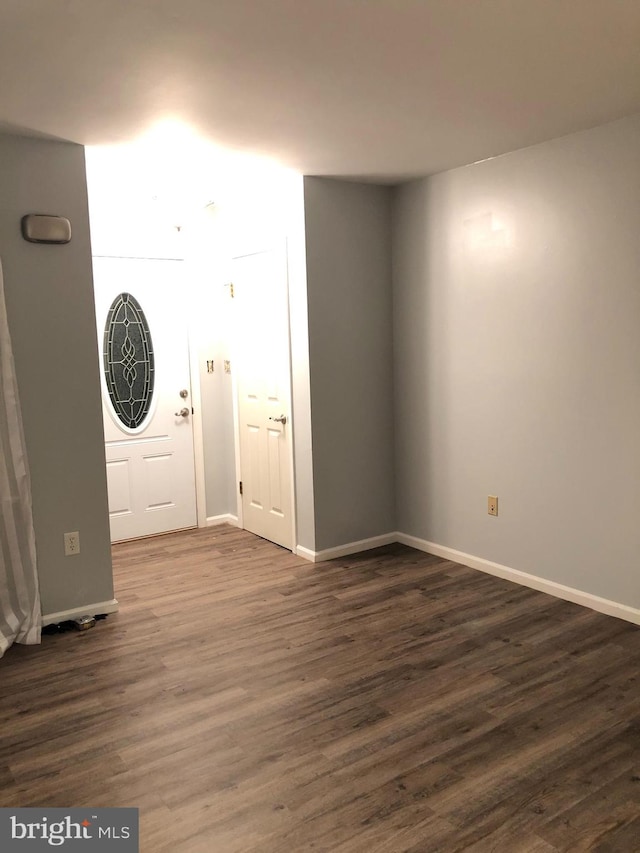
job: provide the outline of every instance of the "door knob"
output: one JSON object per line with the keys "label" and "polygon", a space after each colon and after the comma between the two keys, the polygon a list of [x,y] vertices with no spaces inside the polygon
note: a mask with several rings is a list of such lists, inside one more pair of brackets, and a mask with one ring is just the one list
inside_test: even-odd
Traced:
{"label": "door knob", "polygon": [[176,417],[181,417],[185,418],[189,415],[190,411],[188,407],[184,407],[178,411],[174,413]]}
{"label": "door knob", "polygon": [[286,415],[282,414],[278,417],[269,417],[269,420],[280,423],[284,425],[287,421],[287,419]]}

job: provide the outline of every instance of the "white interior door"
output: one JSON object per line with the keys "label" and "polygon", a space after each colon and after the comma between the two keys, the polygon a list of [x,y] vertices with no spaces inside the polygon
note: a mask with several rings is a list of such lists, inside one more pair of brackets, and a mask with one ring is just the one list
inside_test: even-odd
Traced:
{"label": "white interior door", "polygon": [[196,509],[189,355],[181,261],[116,258],[94,258],[94,280],[101,378],[110,525],[112,542],[196,526]]}
{"label": "white interior door", "polygon": [[290,374],[288,294],[286,258],[283,252],[272,250],[233,259],[234,310],[236,315],[236,344],[235,369],[237,378],[243,525],[247,530],[287,548],[292,548],[293,540]]}

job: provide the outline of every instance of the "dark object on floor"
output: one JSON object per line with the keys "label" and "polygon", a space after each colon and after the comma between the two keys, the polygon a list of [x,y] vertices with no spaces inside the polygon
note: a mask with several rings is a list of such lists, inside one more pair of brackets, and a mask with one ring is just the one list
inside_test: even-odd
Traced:
{"label": "dark object on floor", "polygon": [[[50,624],[42,628],[42,635],[48,635],[62,633],[73,630],[84,630],[94,626],[97,621],[106,619],[109,614],[98,614],[94,616],[84,616],[77,620],[67,620],[62,622]],[[84,623],[87,619],[89,624]]]}
{"label": "dark object on floor", "polygon": [[48,635],[62,633],[69,631],[74,629],[74,624],[71,620],[58,623],[53,623],[43,627],[42,632],[43,635]]}

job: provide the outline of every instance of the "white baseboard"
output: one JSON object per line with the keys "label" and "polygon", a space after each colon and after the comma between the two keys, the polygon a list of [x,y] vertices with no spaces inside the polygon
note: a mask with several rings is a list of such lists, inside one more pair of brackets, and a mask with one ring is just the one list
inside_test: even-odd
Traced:
{"label": "white baseboard", "polygon": [[119,608],[116,598],[109,601],[94,603],[80,607],[54,613],[46,614],[42,616],[42,626],[69,621],[85,616],[93,616],[117,612]]}
{"label": "white baseboard", "polygon": [[398,541],[398,536],[395,532],[373,537],[318,551],[313,551],[298,545],[295,550],[296,554],[312,562],[320,562],[337,558],[369,550]]}
{"label": "white baseboard", "polygon": [[316,552],[313,551],[302,546],[295,546],[294,553],[298,556],[302,557],[307,560],[311,562],[316,562]]}
{"label": "white baseboard", "polygon": [[553,596],[635,624],[640,625],[640,609],[623,604],[574,588],[447,547],[400,532],[395,532],[315,552],[299,545],[295,550],[296,554],[314,563],[334,559],[396,542],[401,543],[419,550],[548,594]]}
{"label": "white baseboard", "polygon": [[396,536],[396,541],[422,551],[516,583],[589,608],[607,615],[613,616],[635,624],[640,625],[640,609],[635,608],[549,580],[443,546],[399,532]]}
{"label": "white baseboard", "polygon": [[211,517],[207,517],[206,522],[207,527],[215,526],[223,524],[230,524],[234,526],[238,526],[238,518],[236,515],[230,514],[223,514]]}
{"label": "white baseboard", "polygon": [[[640,625],[640,609],[626,605],[478,557],[400,532],[394,532],[319,551],[313,551],[302,546],[296,546],[295,554],[315,563],[361,552],[392,543],[398,542],[422,551],[551,595],[556,597],[635,624]],[[87,615],[109,614],[119,610],[117,599],[113,599],[64,611],[42,615],[42,626],[71,620]],[[237,525],[239,519],[235,515],[228,514],[207,518],[207,526],[227,523]]]}

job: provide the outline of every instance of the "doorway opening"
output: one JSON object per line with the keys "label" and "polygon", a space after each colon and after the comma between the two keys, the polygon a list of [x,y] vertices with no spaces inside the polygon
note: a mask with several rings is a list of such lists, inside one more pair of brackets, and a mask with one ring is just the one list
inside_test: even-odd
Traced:
{"label": "doorway opening", "polygon": [[[220,169],[220,153],[200,144],[181,155],[180,163],[190,162],[189,174],[169,175],[166,160],[159,169],[156,139],[151,150],[143,145],[87,149],[87,167],[109,503],[112,542],[185,528],[209,526],[224,522],[235,524],[292,550],[296,547],[287,242],[292,214],[285,202],[278,212],[272,199],[291,198],[292,174],[282,170],[248,167],[246,160]],[[140,385],[147,387],[148,400],[140,402]],[[129,423],[122,421],[123,406],[129,413]],[[120,324],[113,319],[118,309],[122,315]]]}

